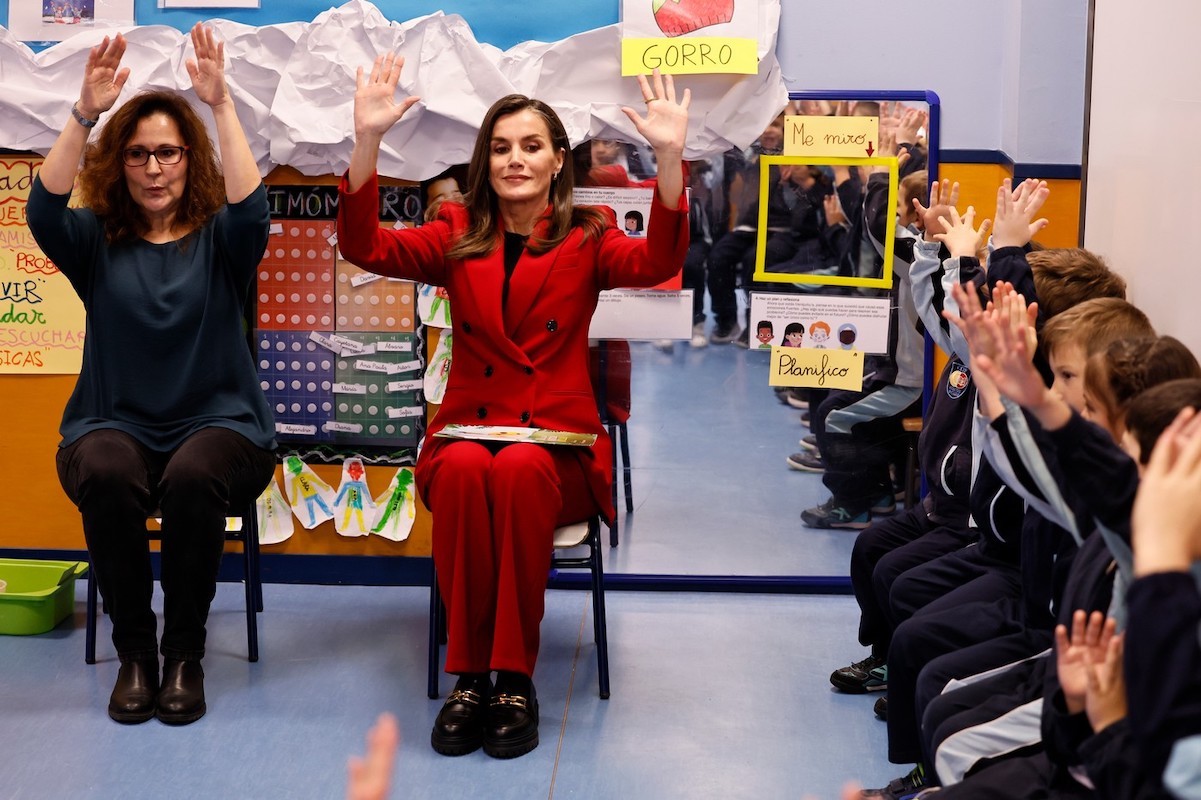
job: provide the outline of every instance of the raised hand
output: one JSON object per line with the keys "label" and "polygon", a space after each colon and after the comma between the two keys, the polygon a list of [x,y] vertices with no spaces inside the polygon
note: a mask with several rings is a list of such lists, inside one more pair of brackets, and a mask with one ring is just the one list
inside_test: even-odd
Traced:
{"label": "raised hand", "polygon": [[385,713],[381,715],[366,735],[367,748],[365,756],[353,756],[349,759],[347,795],[348,800],[385,800],[390,795],[391,781],[400,740],[400,732],[396,718],[391,714]]}
{"label": "raised hand", "polygon": [[1135,575],[1140,576],[1158,572],[1187,570],[1192,562],[1201,558],[1201,415],[1191,408],[1185,408],[1158,438],[1142,476],[1132,513],[1132,533]]}
{"label": "raised hand", "polygon": [[919,132],[927,123],[928,114],[916,108],[907,108],[896,126],[895,136],[898,144],[916,144],[919,139]]}
{"label": "raised hand", "polygon": [[929,207],[923,206],[919,198],[913,198],[913,205],[924,225],[924,237],[926,241],[936,241],[936,235],[944,232],[945,228],[939,220],[943,217],[949,218],[951,212],[957,204],[959,193],[959,184],[944,178],[941,184],[937,181],[931,182],[929,201]]}
{"label": "raised hand", "polygon": [[674,79],[670,74],[665,76],[655,69],[650,80],[644,75],[638,76],[641,93],[646,106],[645,118],[627,106],[621,109],[631,121],[640,134],[656,152],[682,153],[685,143],[691,94],[689,89],[685,89],[681,98],[677,101]]}
{"label": "raised hand", "polygon": [[823,197],[823,203],[827,225],[848,225],[849,221],[844,211],[837,193],[833,193]]}
{"label": "raised hand", "polygon": [[208,106],[215,107],[228,101],[230,97],[224,74],[224,43],[216,41],[212,28],[197,23],[191,30],[191,37],[196,59],[188,59],[185,64],[197,97]]}
{"label": "raised hand", "polygon": [[1124,635],[1115,633],[1114,620],[1108,619],[1099,640],[1089,653],[1090,664],[1087,675],[1086,713],[1094,732],[1099,732],[1127,716],[1126,686],[1123,669]]}
{"label": "raised hand", "polygon": [[129,68],[120,68],[120,63],[126,48],[126,41],[122,34],[118,33],[112,38],[105,36],[101,43],[91,48],[89,52],[77,108],[82,115],[89,119],[96,119],[114,105],[130,73]]}
{"label": "raised hand", "polygon": [[412,105],[421,99],[417,96],[409,96],[398,102],[394,99],[404,61],[403,57],[391,52],[376,58],[369,74],[360,66],[356,74],[356,89],[354,99],[354,122],[356,137],[366,136],[381,137],[399,121]]}
{"label": "raised hand", "polygon": [[978,229],[974,226],[975,216],[975,208],[970,205],[962,219],[953,204],[950,208],[950,218],[941,215],[937,221],[943,232],[934,235],[933,239],[946,245],[952,257],[974,257],[982,249],[987,238],[990,221],[986,219],[982,221]]}
{"label": "raised hand", "polygon": [[994,383],[1000,392],[1015,402],[1035,412],[1050,399],[1050,393],[1037,369],[1030,363],[1034,353],[1033,320],[1037,313],[1036,304],[1027,305],[1024,297],[1012,291],[1012,286],[999,281],[994,290],[992,309],[985,322],[990,328],[990,333],[995,339],[995,354],[974,356],[974,362]]}
{"label": "raised hand", "polygon": [[1049,195],[1049,189],[1045,181],[1026,180],[1014,189],[1007,177],[997,191],[997,201],[992,234],[995,247],[1017,246],[1022,248],[1049,223],[1045,218],[1035,218]]}
{"label": "raised hand", "polygon": [[1107,621],[1101,611],[1095,611],[1090,615],[1079,609],[1073,613],[1070,633],[1066,625],[1057,625],[1054,632],[1058,679],[1068,712],[1074,714],[1086,711],[1087,697],[1089,686],[1089,672],[1092,665],[1092,652],[1101,640],[1103,632],[1108,626],[1112,638],[1113,620]]}

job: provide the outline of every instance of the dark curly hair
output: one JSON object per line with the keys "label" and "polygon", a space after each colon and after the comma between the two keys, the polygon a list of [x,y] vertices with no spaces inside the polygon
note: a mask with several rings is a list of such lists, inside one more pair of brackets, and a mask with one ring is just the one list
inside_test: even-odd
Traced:
{"label": "dark curly hair", "polygon": [[149,230],[149,224],[140,207],[134,202],[127,185],[122,153],[142,120],[157,113],[165,114],[177,124],[184,143],[190,148],[186,155],[187,179],[175,223],[193,230],[199,227],[226,202],[224,179],[214,146],[203,123],[187,101],[172,92],[151,91],[138,94],[119,108],[101,128],[99,136],[86,149],[79,181],[82,202],[102,220],[109,243],[133,240],[142,236]]}

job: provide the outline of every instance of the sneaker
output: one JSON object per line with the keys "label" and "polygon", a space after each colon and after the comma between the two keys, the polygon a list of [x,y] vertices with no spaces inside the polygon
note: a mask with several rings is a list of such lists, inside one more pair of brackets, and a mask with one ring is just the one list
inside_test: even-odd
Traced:
{"label": "sneaker", "polygon": [[828,501],[818,506],[804,510],[801,514],[802,521],[807,527],[826,529],[863,529],[868,527],[871,522],[870,512],[866,509],[860,512],[855,511],[844,506],[832,496]]}
{"label": "sneaker", "polygon": [[660,339],[653,342],[656,349],[669,354],[674,352],[674,340],[668,339]]}
{"label": "sneaker", "polygon": [[888,701],[886,695],[878,698],[875,702],[873,707],[873,711],[877,719],[883,721],[887,721],[887,711]]}
{"label": "sneaker", "polygon": [[800,422],[807,427],[811,426],[810,425],[810,412],[805,412],[800,415]]}
{"label": "sneaker", "polygon": [[897,505],[894,493],[886,493],[873,503],[870,509],[871,514],[877,514],[886,515],[895,513]]}
{"label": "sneaker", "polygon": [[749,349],[749,328],[744,330],[733,340],[733,344],[738,347],[744,349]]}
{"label": "sneaker", "polygon": [[819,473],[824,472],[824,464],[819,453],[807,451],[792,454],[787,459],[787,463],[789,468],[800,471]]}
{"label": "sneaker", "polygon": [[806,410],[810,407],[807,397],[797,390],[791,390],[786,396],[786,401],[789,406],[798,409]]}
{"label": "sneaker", "polygon": [[878,789],[863,790],[859,796],[865,800],[872,800],[879,798],[886,800],[900,800],[915,794],[930,785],[922,765],[918,764],[906,775],[890,782],[888,786]]}
{"label": "sneaker", "polygon": [[707,346],[709,342],[705,332],[705,322],[697,322],[692,329],[692,334],[690,342],[691,347],[696,348],[703,348]]}
{"label": "sneaker", "polygon": [[728,344],[737,339],[742,331],[736,322],[725,325],[717,325],[709,337],[710,344]]}
{"label": "sneaker", "polygon": [[[819,452],[819,450],[816,435],[810,434],[799,440],[800,446],[811,452]],[[874,507],[871,511],[875,511]]]}
{"label": "sneaker", "polygon": [[[861,694],[874,691],[882,691],[887,689],[887,666],[883,658],[871,655],[865,659],[834,671],[829,678],[834,687],[846,693]],[[883,681],[878,680],[882,675]]]}

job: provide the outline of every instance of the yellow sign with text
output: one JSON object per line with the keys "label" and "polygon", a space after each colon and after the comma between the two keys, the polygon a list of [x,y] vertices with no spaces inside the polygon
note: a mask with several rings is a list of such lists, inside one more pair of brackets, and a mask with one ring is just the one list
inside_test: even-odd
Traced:
{"label": "yellow sign with text", "polygon": [[877,117],[831,116],[796,116],[790,115],[785,117],[785,134],[783,152],[785,156],[821,157],[870,158],[877,152],[879,143],[879,126]]}
{"label": "yellow sign with text", "polygon": [[862,391],[864,354],[857,350],[835,350],[772,346],[768,385],[851,390]]}
{"label": "yellow sign with text", "polygon": [[622,76],[649,75],[656,67],[662,74],[756,74],[758,70],[757,40],[752,38],[713,37],[668,38],[627,38],[622,40]]}
{"label": "yellow sign with text", "polygon": [[0,373],[38,375],[78,373],[81,367],[85,325],[85,310],[70,283],[40,249],[27,225],[26,205],[34,176],[43,162],[39,155],[0,157]]}

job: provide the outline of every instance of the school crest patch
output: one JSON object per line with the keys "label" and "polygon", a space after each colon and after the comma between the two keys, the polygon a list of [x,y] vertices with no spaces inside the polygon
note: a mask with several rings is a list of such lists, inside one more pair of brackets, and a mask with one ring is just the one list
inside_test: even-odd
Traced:
{"label": "school crest patch", "polygon": [[948,373],[947,387],[946,391],[949,398],[953,400],[959,399],[967,391],[971,381],[971,373],[969,367],[962,361],[956,358],[952,360]]}

